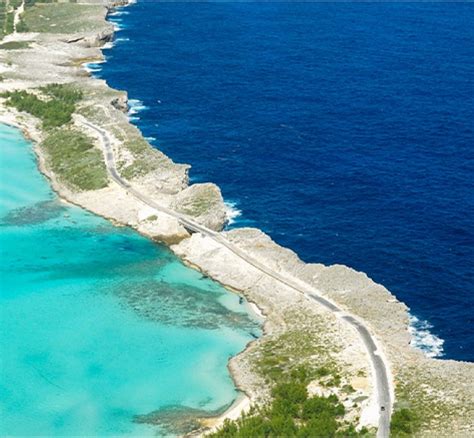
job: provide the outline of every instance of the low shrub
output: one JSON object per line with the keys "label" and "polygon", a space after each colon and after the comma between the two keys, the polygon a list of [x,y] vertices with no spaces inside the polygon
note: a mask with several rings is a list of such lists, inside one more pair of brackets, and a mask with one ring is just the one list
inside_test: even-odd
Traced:
{"label": "low shrub", "polygon": [[55,131],[42,142],[41,146],[47,155],[47,161],[49,166],[62,182],[66,183],[71,188],[77,190],[96,190],[107,186],[108,182],[107,173],[102,154],[99,150],[94,147],[91,139],[81,132],[71,129],[61,129]]}
{"label": "low shrub", "polygon": [[234,422],[226,421],[221,429],[209,436],[216,438],[280,437],[310,438],[319,437],[356,437],[367,436],[368,432],[365,428],[358,432],[353,425],[343,424],[342,420],[345,410],[343,406],[335,395],[324,397],[317,396],[309,397],[306,387],[307,383],[297,379],[290,379],[289,381],[278,383],[272,391],[273,400],[269,406],[253,411]]}
{"label": "low shrub", "polygon": [[7,98],[6,104],[14,107],[20,111],[26,112],[42,120],[43,126],[46,129],[62,126],[70,122],[76,107],[76,103],[82,98],[82,93],[68,85],[56,84],[52,84],[40,89],[40,92],[45,95],[45,98],[41,98],[36,95],[23,90],[19,91],[6,92],[1,96]]}
{"label": "low shrub", "polygon": [[413,410],[406,408],[402,408],[393,412],[391,419],[391,425],[390,427],[392,437],[405,437],[412,436],[418,427],[418,418]]}

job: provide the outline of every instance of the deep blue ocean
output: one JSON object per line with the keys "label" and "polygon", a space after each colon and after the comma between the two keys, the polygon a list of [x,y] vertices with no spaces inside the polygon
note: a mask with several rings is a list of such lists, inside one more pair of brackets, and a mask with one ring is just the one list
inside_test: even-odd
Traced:
{"label": "deep blue ocean", "polygon": [[221,187],[225,199],[241,212],[232,226],[259,226],[279,243],[294,249],[305,261],[344,264],[365,272],[410,306],[416,333],[415,343],[431,355],[474,361],[473,293],[474,267],[474,4],[453,3],[166,3],[141,1],[111,16],[120,28],[114,48],[106,51],[107,62],[94,70],[113,87],[129,91],[132,118],[154,145],[177,161],[192,164],[191,178],[195,181],[213,181]]}

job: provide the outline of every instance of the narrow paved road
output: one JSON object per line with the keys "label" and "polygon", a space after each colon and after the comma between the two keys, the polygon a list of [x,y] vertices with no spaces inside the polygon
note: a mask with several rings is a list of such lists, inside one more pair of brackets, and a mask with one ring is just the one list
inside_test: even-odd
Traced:
{"label": "narrow paved road", "polygon": [[346,322],[356,329],[366,348],[373,368],[379,415],[377,438],[388,438],[389,434],[391,411],[391,402],[390,387],[388,377],[388,368],[382,356],[378,354],[376,342],[364,324],[352,316],[347,314],[332,302],[320,295],[308,285],[302,284],[290,278],[285,277],[251,257],[226,239],[219,233],[202,226],[187,216],[174,211],[160,205],[138,191],[120,176],[116,168],[113,152],[107,132],[82,118],[79,120],[86,126],[95,131],[100,135],[103,146],[107,169],[114,181],[143,203],[157,210],[176,218],[189,231],[202,233],[227,248],[237,256],[258,270],[279,282],[318,303],[339,316]]}

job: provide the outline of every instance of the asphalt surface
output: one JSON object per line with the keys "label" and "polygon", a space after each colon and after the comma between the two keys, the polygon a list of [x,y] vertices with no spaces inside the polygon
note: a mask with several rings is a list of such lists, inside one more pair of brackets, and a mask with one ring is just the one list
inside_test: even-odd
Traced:
{"label": "asphalt surface", "polygon": [[225,239],[222,235],[199,224],[188,217],[158,204],[132,187],[129,182],[122,178],[117,171],[108,133],[104,130],[81,118],[83,124],[99,134],[103,144],[107,170],[114,181],[143,203],[157,210],[176,218],[189,232],[198,232],[209,237],[231,251],[237,256],[258,270],[279,282],[318,303],[337,315],[346,322],[356,329],[366,348],[373,370],[373,375],[377,396],[379,415],[377,438],[389,438],[390,422],[392,404],[388,374],[388,368],[382,356],[378,354],[376,342],[363,322],[346,313],[331,301],[319,295],[310,286],[285,277],[256,260]]}

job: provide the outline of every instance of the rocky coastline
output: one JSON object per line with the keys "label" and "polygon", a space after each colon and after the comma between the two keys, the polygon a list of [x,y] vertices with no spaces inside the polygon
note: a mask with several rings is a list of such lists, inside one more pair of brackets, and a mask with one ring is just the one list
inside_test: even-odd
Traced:
{"label": "rocky coastline", "polygon": [[[92,77],[84,68],[85,63],[103,61],[102,46],[113,40],[114,28],[106,19],[111,8],[128,5],[127,0],[106,2],[90,0],[76,5],[78,14],[74,18],[71,32],[65,33],[50,29],[33,28],[28,32],[16,32],[4,38],[4,42],[23,42],[21,49],[0,51],[0,92],[18,90],[35,90],[50,83],[69,83],[82,90],[83,99],[73,117],[72,126],[94,140],[96,147],[100,150],[100,139],[97,133],[84,127],[80,120],[85,118],[106,131],[110,137],[118,168],[135,187],[161,205],[191,217],[200,224],[219,233],[240,250],[279,273],[311,287],[335,303],[346,312],[363,320],[377,339],[383,354],[389,361],[394,402],[420,410],[419,436],[467,436],[474,433],[474,364],[449,360],[430,359],[410,346],[409,309],[381,285],[375,283],[365,274],[341,265],[306,264],[292,251],[280,246],[258,229],[246,228],[223,231],[226,223],[226,207],[219,188],[213,183],[189,184],[190,165],[177,164],[145,142],[139,130],[128,120],[127,93],[109,88],[105,81]],[[265,404],[270,398],[270,387],[258,369],[268,345],[277,345],[291,356],[301,355],[322,367],[330,363],[338,369],[344,384],[355,389],[346,399],[348,417],[365,426],[376,427],[378,415],[371,368],[363,342],[341,318],[250,266],[226,248],[200,233],[191,233],[175,218],[142,203],[112,180],[103,188],[96,190],[78,190],[65,183],[61,175],[54,172],[43,144],[47,135],[37,118],[4,105],[5,99],[0,99],[0,122],[18,126],[34,143],[39,167],[61,198],[106,218],[121,226],[129,226],[156,241],[164,243],[186,263],[255,303],[265,317],[264,335],[250,344],[244,352],[231,359],[229,368],[237,386],[246,396],[220,418],[202,420],[204,428],[215,428],[227,418],[235,419],[252,405]],[[298,350],[302,342],[302,333],[311,339],[312,352]],[[316,381],[313,387],[315,393],[325,390]]]}

